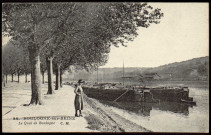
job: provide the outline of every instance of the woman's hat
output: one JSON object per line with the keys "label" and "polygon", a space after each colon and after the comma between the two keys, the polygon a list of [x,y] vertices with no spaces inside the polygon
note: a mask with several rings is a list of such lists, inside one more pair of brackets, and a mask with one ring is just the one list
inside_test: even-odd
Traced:
{"label": "woman's hat", "polygon": [[79,83],[83,83],[85,82],[81,80],[83,79],[79,79],[78,82]]}

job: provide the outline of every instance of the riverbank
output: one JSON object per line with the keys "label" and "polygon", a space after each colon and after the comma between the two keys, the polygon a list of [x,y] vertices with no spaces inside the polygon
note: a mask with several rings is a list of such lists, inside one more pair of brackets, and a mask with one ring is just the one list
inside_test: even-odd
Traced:
{"label": "riverbank", "polygon": [[123,117],[116,113],[111,109],[106,106],[106,105],[101,103],[95,99],[89,98],[85,95],[85,97],[84,98],[87,105],[85,110],[86,116],[87,117],[85,117],[88,122],[89,126],[89,128],[94,130],[98,130],[102,132],[151,132],[151,131],[147,129],[132,122],[126,118]]}
{"label": "riverbank", "polygon": [[89,98],[84,94],[84,108],[83,112],[85,117],[74,117],[74,96],[75,96],[73,87],[65,85],[59,90],[55,91],[55,94],[51,95],[47,95],[47,84],[42,85],[42,88],[44,104],[39,106],[33,106],[35,105],[27,106],[22,106],[30,102],[31,96],[30,83],[7,83],[6,87],[2,89],[2,125],[3,132],[148,132],[150,131],[122,117],[116,113],[111,110],[103,104],[94,99]]}

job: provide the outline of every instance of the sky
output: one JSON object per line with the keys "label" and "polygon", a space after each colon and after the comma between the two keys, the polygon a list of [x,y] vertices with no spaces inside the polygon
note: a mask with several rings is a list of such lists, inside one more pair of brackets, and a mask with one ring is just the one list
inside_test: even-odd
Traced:
{"label": "sky", "polygon": [[[124,60],[124,67],[155,67],[166,64],[188,60],[194,58],[200,57],[209,56],[209,16],[208,3],[147,3],[155,8],[161,8],[161,10],[164,14],[164,16],[161,20],[160,24],[153,24],[147,28],[138,28],[138,35],[134,41],[127,43],[128,47],[121,47],[117,48],[112,45],[111,50],[109,57],[108,63],[101,67],[122,67]],[[3,37],[2,44],[3,45],[7,43],[9,39]]]}
{"label": "sky", "polygon": [[138,31],[139,35],[133,42],[129,42],[127,47],[121,47],[117,48],[112,46],[108,62],[104,67],[122,67],[124,60],[124,67],[155,67],[166,64],[188,60],[194,58],[201,57],[209,55],[209,25],[209,16],[208,3],[148,3],[155,8],[161,8],[161,10],[164,14],[164,16],[161,20],[160,24],[154,24],[147,28],[140,28]]}

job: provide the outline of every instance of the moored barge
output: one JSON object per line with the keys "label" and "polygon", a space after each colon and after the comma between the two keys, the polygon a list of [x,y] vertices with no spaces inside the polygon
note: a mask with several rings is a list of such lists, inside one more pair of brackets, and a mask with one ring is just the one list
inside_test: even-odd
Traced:
{"label": "moored barge", "polygon": [[157,87],[153,88],[145,87],[135,87],[129,88],[109,89],[105,89],[88,87],[84,87],[84,92],[88,97],[95,98],[100,100],[117,101],[117,102],[120,101],[141,102],[145,102],[156,103],[165,101],[170,102],[176,102],[185,103],[189,104],[196,105],[196,102],[194,102],[192,97],[189,97],[189,91],[188,87]]}

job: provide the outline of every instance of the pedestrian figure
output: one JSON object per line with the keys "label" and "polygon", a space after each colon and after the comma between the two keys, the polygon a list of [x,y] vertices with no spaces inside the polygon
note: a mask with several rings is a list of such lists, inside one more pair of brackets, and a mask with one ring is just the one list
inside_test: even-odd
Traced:
{"label": "pedestrian figure", "polygon": [[[76,87],[74,91],[76,95],[75,96],[74,104],[75,106],[75,116],[78,117],[83,117],[82,114],[81,110],[83,110],[83,90],[81,86],[81,85],[83,82],[80,78],[80,81],[79,79]],[[79,114],[78,116],[78,112],[79,110]]]}

